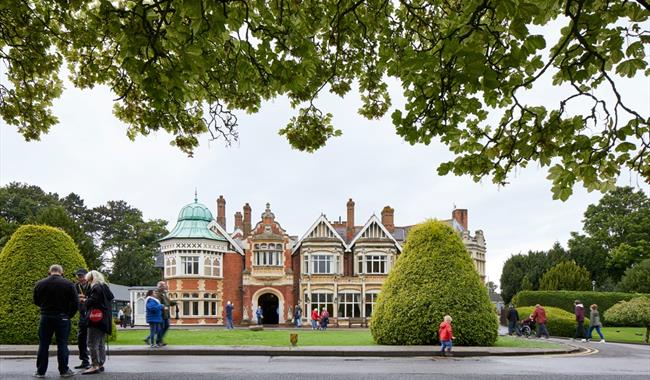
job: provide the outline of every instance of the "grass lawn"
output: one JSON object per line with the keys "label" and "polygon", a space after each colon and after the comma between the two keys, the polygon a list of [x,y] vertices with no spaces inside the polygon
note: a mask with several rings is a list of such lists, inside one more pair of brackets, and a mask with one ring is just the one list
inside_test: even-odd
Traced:
{"label": "grass lawn", "polygon": [[[289,334],[298,332],[298,346],[369,346],[376,345],[372,338],[370,331],[366,329],[334,329],[326,331],[315,331],[307,329],[295,330],[268,330],[256,332],[245,329],[238,329],[230,331],[223,329],[212,329],[180,330],[172,327],[167,334],[166,341],[172,345],[215,345],[238,346],[290,346]],[[537,340],[508,337],[499,337],[495,346],[504,347],[556,348],[562,346],[558,344]],[[118,340],[112,344],[121,345],[144,345],[143,339],[149,334],[147,330],[120,330],[118,332]]]}
{"label": "grass lawn", "polygon": [[[607,342],[637,343],[644,343],[646,329],[641,327],[603,327],[601,330]],[[592,333],[592,340],[600,339],[595,329]]]}

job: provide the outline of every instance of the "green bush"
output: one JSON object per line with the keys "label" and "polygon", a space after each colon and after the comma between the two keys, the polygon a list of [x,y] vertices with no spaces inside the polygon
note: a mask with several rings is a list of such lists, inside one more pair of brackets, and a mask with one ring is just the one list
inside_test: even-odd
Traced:
{"label": "green bush", "polygon": [[[50,266],[57,263],[63,267],[65,277],[72,280],[76,269],[85,266],[85,262],[73,240],[64,231],[48,226],[24,225],[17,229],[0,253],[0,344],[38,344],[38,329],[40,317],[40,310],[33,302],[33,289],[37,281],[46,277]],[[77,315],[73,321],[70,342],[76,341]]]}
{"label": "green bush", "polygon": [[445,314],[452,315],[455,343],[463,345],[490,346],[497,340],[498,321],[488,296],[487,290],[481,282],[470,257],[464,246],[458,233],[443,223],[436,221],[428,221],[414,227],[409,233],[405,247],[384,284],[374,309],[370,329],[374,339],[378,344],[401,345],[421,345],[438,343],[438,328]]}
{"label": "green bush", "polygon": [[640,295],[632,293],[608,292],[578,291],[521,291],[513,298],[512,303],[518,306],[532,306],[539,304],[545,307],[548,306],[559,308],[574,314],[574,302],[576,299],[581,300],[585,308],[586,315],[588,315],[590,304],[597,304],[601,315],[601,323],[611,325],[603,315],[605,311],[620,301],[625,300],[629,300]]}
{"label": "green bush", "polygon": [[648,343],[650,334],[650,297],[637,297],[627,301],[622,301],[613,306],[606,311],[605,314],[608,319],[617,325],[635,327],[646,327],[646,331],[645,342]]}
{"label": "green bush", "polygon": [[650,259],[646,259],[626,270],[625,273],[617,287],[619,291],[628,292],[650,293]]}
{"label": "green bush", "polygon": [[550,268],[542,277],[540,281],[539,289],[548,291],[559,290],[564,290],[585,291],[590,289],[590,273],[583,267],[578,265],[573,261],[563,261]]}
{"label": "green bush", "polygon": [[117,333],[119,323],[117,321],[113,320],[113,326],[111,334],[107,337],[107,341],[110,342],[115,342],[117,339],[118,331]]}
{"label": "green bush", "polygon": [[[553,336],[570,337],[574,337],[575,335],[577,324],[574,313],[553,307],[542,306],[545,310],[547,318],[546,326],[550,335]],[[525,306],[527,307],[518,307],[517,310],[522,320],[526,318],[533,313],[535,307]],[[589,319],[585,317],[584,325],[586,329],[589,325]],[[587,306],[585,311],[588,316]]]}

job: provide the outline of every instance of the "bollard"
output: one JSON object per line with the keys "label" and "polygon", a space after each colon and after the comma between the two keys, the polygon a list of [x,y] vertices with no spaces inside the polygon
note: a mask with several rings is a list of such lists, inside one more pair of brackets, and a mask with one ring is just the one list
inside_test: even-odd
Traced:
{"label": "bollard", "polygon": [[297,345],[298,339],[298,334],[294,333],[291,333],[290,336],[290,341],[292,346],[295,347]]}

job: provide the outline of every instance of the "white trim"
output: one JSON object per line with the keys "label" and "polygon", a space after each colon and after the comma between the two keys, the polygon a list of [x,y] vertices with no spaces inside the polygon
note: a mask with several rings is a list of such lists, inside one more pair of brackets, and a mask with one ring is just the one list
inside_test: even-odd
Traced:
{"label": "white trim", "polygon": [[323,221],[329,229],[338,239],[344,247],[344,251],[348,251],[348,247],[344,240],[341,237],[337,231],[333,228],[331,224],[327,219],[324,214],[321,214],[314,224],[310,227],[307,231],[295,244],[291,252],[292,256],[296,252],[301,245],[304,239],[306,239],[313,230]]}
{"label": "white trim", "polygon": [[386,228],[377,217],[377,216],[373,214],[364,226],[354,238],[350,243],[348,247],[350,250],[356,242],[370,226],[373,222],[377,224],[380,228],[393,242],[399,251],[402,252],[402,248],[400,244]]}
{"label": "white trim", "polygon": [[225,238],[240,255],[244,256],[244,253],[240,246],[236,243],[234,239],[217,223],[213,220],[208,225],[208,229],[213,230],[214,227],[218,232],[220,234]]}

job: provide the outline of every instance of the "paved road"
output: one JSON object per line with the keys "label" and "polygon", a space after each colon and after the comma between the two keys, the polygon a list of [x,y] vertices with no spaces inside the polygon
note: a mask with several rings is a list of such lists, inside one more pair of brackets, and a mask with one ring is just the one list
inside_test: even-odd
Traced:
{"label": "paved road", "polygon": [[[578,379],[650,379],[650,347],[609,343],[605,344],[592,343],[584,346],[598,349],[594,352],[568,355],[516,357],[448,358],[356,358],[316,357],[184,356],[113,356],[106,364],[107,372],[101,375],[83,376],[83,379],[185,380],[198,379],[325,379],[329,380],[348,379],[475,379],[547,379],[551,380]],[[30,379],[35,367],[35,358],[0,358],[0,379]],[[58,378],[55,357],[51,357],[48,378]],[[76,358],[70,362],[76,364]]]}

